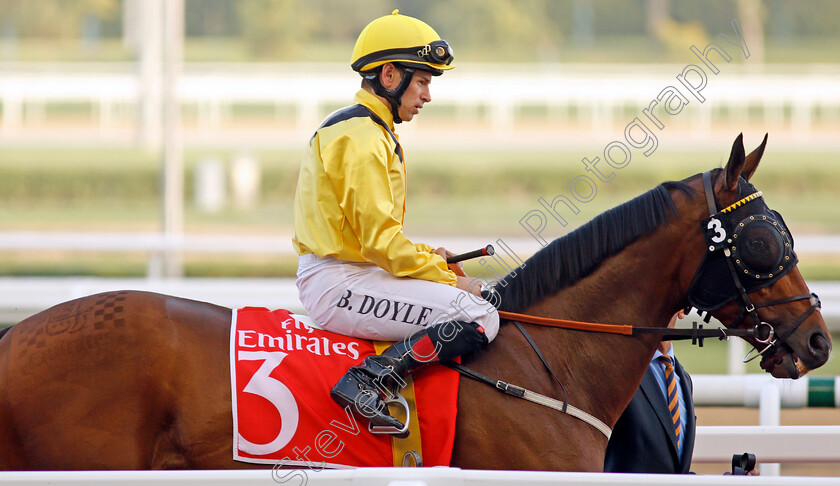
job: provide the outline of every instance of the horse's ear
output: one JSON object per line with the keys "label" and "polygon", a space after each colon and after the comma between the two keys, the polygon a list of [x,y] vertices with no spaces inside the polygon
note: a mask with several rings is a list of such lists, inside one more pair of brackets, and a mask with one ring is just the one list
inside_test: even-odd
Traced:
{"label": "horse's ear", "polygon": [[766,134],[761,144],[752,152],[746,156],[745,165],[741,175],[744,178],[749,181],[756,169],[762,157],[767,142],[768,134]]}
{"label": "horse's ear", "polygon": [[739,178],[744,168],[745,162],[745,150],[743,144],[743,134],[741,133],[735,140],[732,147],[729,160],[724,170],[724,175],[723,186],[725,190],[733,191],[737,189]]}

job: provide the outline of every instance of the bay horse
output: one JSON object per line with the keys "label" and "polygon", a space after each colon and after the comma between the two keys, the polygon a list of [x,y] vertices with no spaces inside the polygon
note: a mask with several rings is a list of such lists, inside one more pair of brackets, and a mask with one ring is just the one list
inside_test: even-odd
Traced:
{"label": "bay horse", "polygon": [[[189,468],[204,469],[256,467],[233,461],[231,451],[232,418],[228,344],[232,310],[214,305],[151,293],[124,291],[90,296],[57,305],[10,327],[0,338],[0,470]],[[575,231],[552,242],[496,284],[501,309],[544,317],[643,327],[664,327],[676,310],[692,305],[709,312],[723,323],[743,327],[758,324],[765,331],[746,340],[762,352],[762,368],[776,377],[796,378],[826,362],[832,344],[824,320],[797,267],[789,234],[779,214],[769,210],[749,181],[761,159],[767,139],[747,156],[739,135],[724,168],[664,184],[601,215]],[[458,398],[457,429],[451,465],[460,468],[589,471],[602,471],[607,437],[596,428],[569,415],[508,396],[472,380],[462,379]],[[627,336],[525,325],[564,386],[568,402],[612,427],[636,390],[660,338],[654,335]],[[475,370],[552,397],[561,393],[515,326],[503,325],[496,340],[483,351],[464,359],[464,363]],[[739,234],[739,225],[750,218],[769,220],[777,230],[757,224]],[[719,258],[718,240],[739,262]]]}

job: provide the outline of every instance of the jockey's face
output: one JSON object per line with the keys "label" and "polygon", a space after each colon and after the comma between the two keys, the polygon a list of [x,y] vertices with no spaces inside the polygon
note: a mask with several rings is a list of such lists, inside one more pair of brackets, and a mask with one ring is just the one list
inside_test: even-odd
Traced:
{"label": "jockey's face", "polygon": [[404,123],[412,120],[414,116],[418,114],[423,105],[431,101],[430,90],[429,88],[432,76],[428,71],[416,70],[410,83],[401,99],[401,104],[399,108],[399,114]]}

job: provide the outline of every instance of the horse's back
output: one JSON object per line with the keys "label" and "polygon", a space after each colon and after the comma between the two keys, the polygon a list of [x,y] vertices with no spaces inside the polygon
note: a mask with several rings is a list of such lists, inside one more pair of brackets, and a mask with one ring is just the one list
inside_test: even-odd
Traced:
{"label": "horse's back", "polygon": [[230,456],[230,449],[212,445],[225,443],[212,436],[231,431],[228,340],[231,310],[208,304],[151,293],[123,291],[95,295],[60,304],[17,324],[0,341],[0,450],[0,469],[120,469],[202,467],[207,458]]}

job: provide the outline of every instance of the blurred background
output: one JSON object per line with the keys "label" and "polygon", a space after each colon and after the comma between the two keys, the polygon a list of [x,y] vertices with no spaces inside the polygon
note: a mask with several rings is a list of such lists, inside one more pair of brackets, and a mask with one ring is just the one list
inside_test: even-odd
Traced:
{"label": "blurred background", "polygon": [[[292,281],[297,264],[290,245],[292,204],[300,158],[312,133],[326,114],[351,102],[360,80],[348,65],[355,37],[369,21],[396,9],[430,23],[454,48],[457,68],[432,82],[432,101],[411,124],[397,126],[406,155],[410,183],[406,231],[411,239],[461,252],[501,240],[519,257],[525,258],[540,246],[520,221],[543,200],[570,194],[570,182],[586,171],[581,159],[599,157],[613,140],[627,143],[625,128],[649,108],[665,126],[647,124],[656,140],[654,150],[634,149],[625,165],[568,219],[568,226],[548,225],[540,235],[550,240],[664,180],[682,179],[725,163],[733,140],[743,131],[748,152],[770,133],[762,165],[753,180],[771,206],[782,213],[795,236],[802,274],[823,299],[825,316],[834,330],[840,330],[840,210],[835,181],[835,160],[840,152],[840,3],[830,0],[464,0],[453,1],[227,0],[0,0],[0,322],[11,323],[63,300],[117,287],[140,288],[232,305],[300,308]],[[733,364],[732,351],[721,343],[709,343],[702,349],[678,344],[678,355],[692,373],[760,373],[758,367]],[[701,102],[676,78],[693,65],[705,73]],[[685,95],[684,106],[673,113],[651,105],[669,86]],[[809,411],[790,418],[838,424],[835,410]],[[707,55],[717,72],[697,56],[713,42],[725,52]],[[837,359],[814,374],[838,375]],[[720,36],[744,38],[744,49]],[[758,421],[753,408],[743,420]],[[466,270],[481,272],[475,261]]]}

